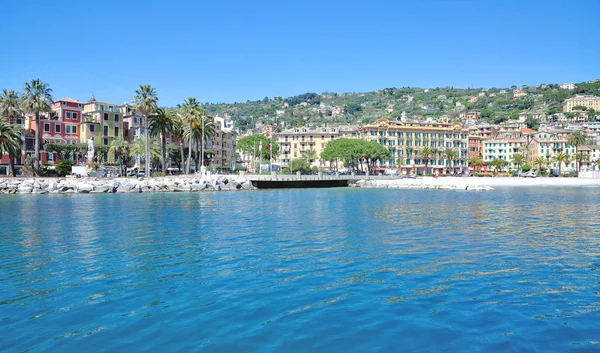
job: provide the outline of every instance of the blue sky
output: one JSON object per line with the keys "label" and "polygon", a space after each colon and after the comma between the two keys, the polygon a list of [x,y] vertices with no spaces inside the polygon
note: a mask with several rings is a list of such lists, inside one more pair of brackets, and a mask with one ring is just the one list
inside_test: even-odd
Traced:
{"label": "blue sky", "polygon": [[37,77],[51,84],[56,99],[68,96],[87,102],[93,92],[97,99],[117,103],[129,102],[138,84],[151,84],[157,89],[161,105],[172,106],[192,95],[202,102],[228,102],[254,100],[280,95],[284,97],[309,92],[362,92],[388,87],[507,87],[513,85],[586,81],[600,76],[600,0],[531,1],[461,1],[439,0],[407,1],[259,1],[203,1],[179,0],[169,1],[37,1],[5,1],[0,4],[2,43],[0,54],[0,88],[21,89],[25,81]]}

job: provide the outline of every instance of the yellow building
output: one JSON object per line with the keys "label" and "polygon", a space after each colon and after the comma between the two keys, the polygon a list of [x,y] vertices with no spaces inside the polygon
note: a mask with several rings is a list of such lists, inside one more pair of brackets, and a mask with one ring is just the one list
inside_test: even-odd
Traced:
{"label": "yellow building", "polygon": [[600,97],[596,96],[586,95],[577,95],[564,101],[563,108],[563,112],[572,112],[574,107],[579,106],[583,106],[589,109],[593,109],[596,111],[600,111]]}
{"label": "yellow building", "polygon": [[275,137],[279,148],[280,154],[277,161],[283,166],[287,166],[291,160],[301,158],[303,153],[309,151],[314,151],[316,158],[314,165],[319,164],[320,159],[320,155],[328,142],[340,137],[342,133],[338,127],[297,127],[299,128],[288,129],[276,134]]}
{"label": "yellow building", "polygon": [[[435,151],[435,155],[428,161],[428,170],[437,173],[451,173],[461,171],[466,171],[468,155],[468,140],[469,130],[457,124],[426,122],[417,121],[413,122],[392,121],[385,119],[380,119],[373,123],[364,125],[358,128],[357,133],[359,138],[379,143],[387,148],[391,152],[390,160],[379,164],[389,168],[399,167],[403,173],[410,173],[414,171],[425,172],[425,160],[420,156],[419,151],[426,147]],[[456,159],[449,160],[444,151],[451,149],[456,152]]]}
{"label": "yellow building", "polygon": [[[123,137],[123,117],[118,105],[110,103],[96,101],[93,96],[89,103],[84,104],[83,117],[80,134],[80,142],[85,143],[91,138],[94,138],[94,142],[96,146],[109,146],[111,141],[118,137]],[[104,159],[105,162],[114,160],[112,154],[108,154]]]}

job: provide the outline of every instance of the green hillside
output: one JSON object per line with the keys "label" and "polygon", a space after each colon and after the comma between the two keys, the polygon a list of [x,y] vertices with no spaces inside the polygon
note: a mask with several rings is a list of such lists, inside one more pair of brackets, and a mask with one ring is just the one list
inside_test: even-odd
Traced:
{"label": "green hillside", "polygon": [[209,115],[230,116],[241,133],[259,124],[276,124],[280,127],[331,124],[351,124],[371,122],[383,116],[390,118],[398,116],[405,112],[408,117],[420,116],[437,118],[445,115],[456,119],[461,113],[476,109],[480,110],[484,122],[496,123],[517,118],[519,113],[525,111],[537,112],[542,111],[550,115],[562,112],[563,101],[578,94],[590,94],[600,96],[600,81],[577,84],[574,90],[559,89],[558,84],[544,84],[536,86],[525,86],[521,87],[528,95],[513,99],[513,91],[516,87],[480,89],[461,89],[449,87],[428,89],[418,88],[386,88],[372,92],[358,93],[309,93],[286,98],[264,98],[263,100],[229,104],[206,104],[205,109]]}

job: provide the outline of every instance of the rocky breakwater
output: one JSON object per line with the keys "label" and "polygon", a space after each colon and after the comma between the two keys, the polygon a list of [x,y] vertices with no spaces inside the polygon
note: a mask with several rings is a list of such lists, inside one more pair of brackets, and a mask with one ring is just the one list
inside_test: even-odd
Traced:
{"label": "rocky breakwater", "polygon": [[494,189],[492,187],[485,185],[478,185],[470,180],[467,182],[461,182],[457,183],[449,180],[447,181],[442,179],[428,178],[421,179],[403,179],[381,180],[359,180],[351,186],[365,188],[390,188],[413,189],[445,190],[456,190],[479,191],[489,191]]}
{"label": "rocky breakwater", "polygon": [[88,194],[121,193],[166,192],[196,192],[238,190],[250,190],[254,189],[251,182],[243,177],[229,176],[202,178],[192,176],[186,177],[177,177],[135,178],[113,178],[109,179],[99,178],[12,178],[0,179],[0,194]]}

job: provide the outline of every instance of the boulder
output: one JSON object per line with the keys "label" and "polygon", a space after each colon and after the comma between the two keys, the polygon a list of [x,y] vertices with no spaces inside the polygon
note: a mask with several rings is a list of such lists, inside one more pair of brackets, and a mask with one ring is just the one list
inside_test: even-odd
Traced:
{"label": "boulder", "polygon": [[77,185],[77,189],[78,193],[89,193],[94,190],[94,186],[90,184],[82,183]]}

